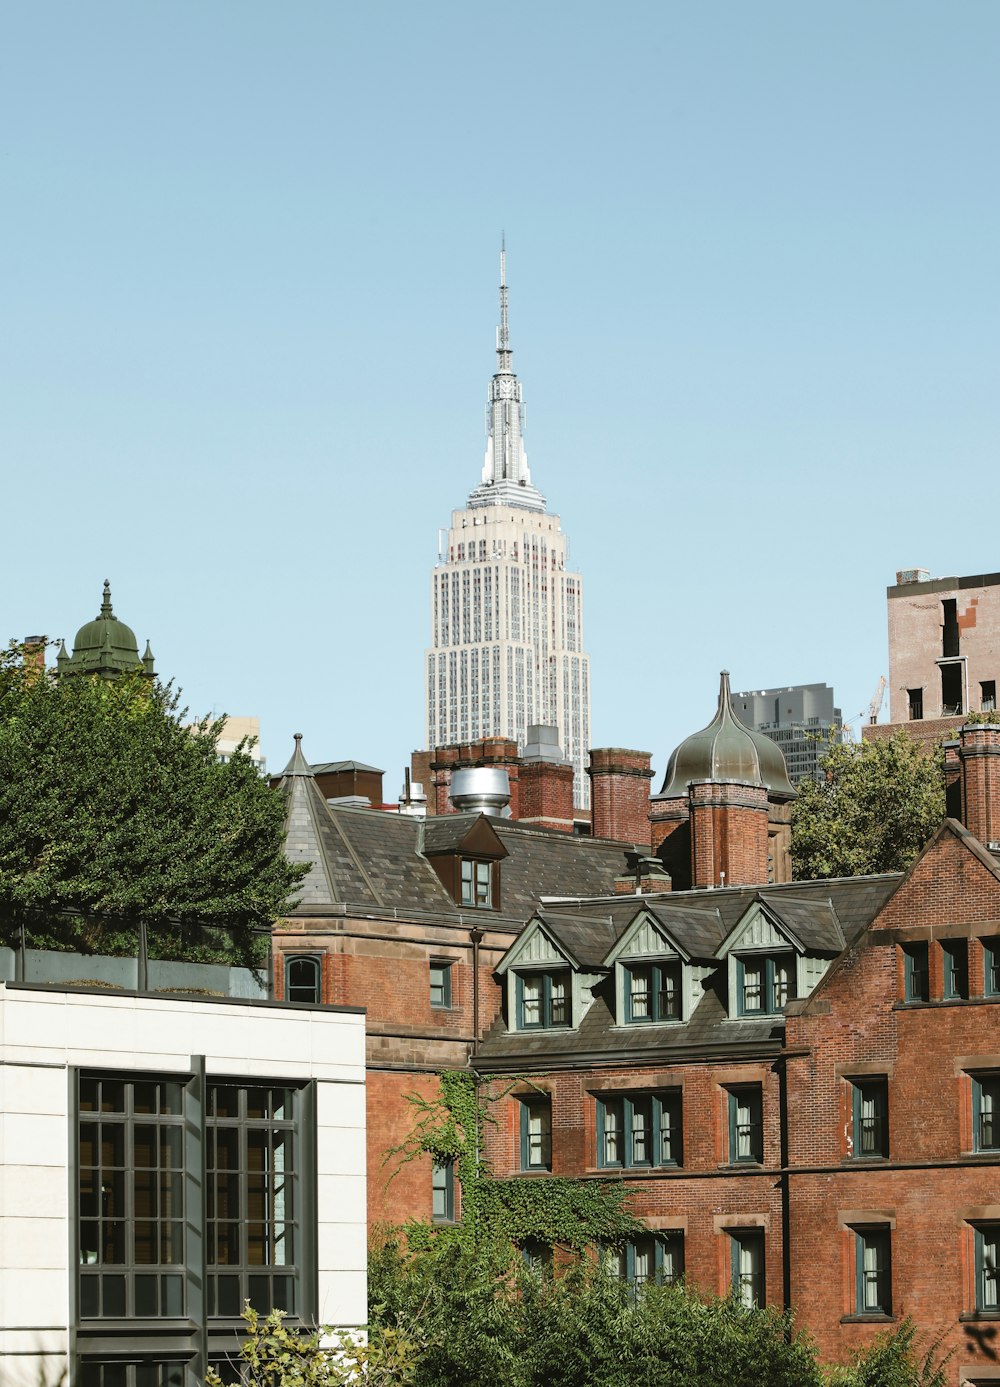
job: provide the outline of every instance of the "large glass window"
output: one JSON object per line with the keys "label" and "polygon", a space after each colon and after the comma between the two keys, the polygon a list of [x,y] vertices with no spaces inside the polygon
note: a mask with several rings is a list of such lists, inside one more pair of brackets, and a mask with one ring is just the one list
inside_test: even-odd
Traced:
{"label": "large glass window", "polygon": [[681,964],[675,963],[629,965],[625,970],[625,1019],[627,1025],[681,1020]]}
{"label": "large glass window", "polygon": [[213,1083],[208,1088],[207,1118],[206,1189],[208,1285],[208,1314],[238,1318],[246,1300],[263,1313],[274,1307],[295,1314],[301,1309],[295,1302],[299,1221],[297,1176],[299,1172],[295,1107],[298,1094],[293,1088]]}
{"label": "large glass window", "polygon": [[1000,1073],[986,1073],[973,1076],[972,1083],[973,1107],[973,1150],[987,1152],[1000,1150]]}
{"label": "large glass window", "polygon": [[853,1142],[851,1154],[857,1159],[888,1157],[888,1089],[887,1080],[883,1075],[856,1079],[852,1081],[852,1094]]}
{"label": "large glass window", "polygon": [[516,982],[517,1003],[517,1030],[567,1027],[570,1021],[569,1008],[569,973],[536,972],[517,975]]}
{"label": "large glass window", "polygon": [[732,1295],[741,1304],[748,1308],[764,1303],[764,1232],[757,1228],[733,1230],[729,1235],[730,1245],[730,1282]]}
{"label": "large glass window", "polygon": [[129,1317],[179,1317],[185,1315],[184,1276],[184,1127],[182,1082],[168,1079],[137,1080],[84,1074],[79,1079],[78,1159],[79,1301],[80,1319],[113,1319]]}
{"label": "large glass window", "polygon": [[761,1162],[763,1158],[762,1106],[761,1088],[759,1084],[731,1089],[728,1094],[729,1142],[729,1162],[734,1163],[744,1163]]}
{"label": "large glass window", "polygon": [[616,1096],[606,1095],[597,1100],[597,1138],[598,1164],[604,1168],[682,1165],[682,1103],[679,1089],[654,1093]]}
{"label": "large glass window", "polygon": [[856,1254],[856,1311],[859,1315],[866,1314],[891,1315],[891,1260],[890,1229],[884,1225],[869,1226],[854,1229]]}
{"label": "large glass window", "polygon": [[551,1101],[548,1095],[537,1094],[520,1099],[520,1130],[521,1170],[551,1170]]}
{"label": "large glass window", "polygon": [[759,955],[736,959],[737,989],[737,1011],[740,1016],[751,1016],[757,1014],[778,1014],[796,994],[795,981],[796,974],[794,954],[784,954],[775,956]]}
{"label": "large glass window", "polygon": [[185,1363],[179,1360],[167,1361],[156,1361],[152,1359],[130,1360],[119,1357],[114,1359],[83,1358],[80,1362],[76,1380],[79,1387],[185,1387],[186,1378]]}

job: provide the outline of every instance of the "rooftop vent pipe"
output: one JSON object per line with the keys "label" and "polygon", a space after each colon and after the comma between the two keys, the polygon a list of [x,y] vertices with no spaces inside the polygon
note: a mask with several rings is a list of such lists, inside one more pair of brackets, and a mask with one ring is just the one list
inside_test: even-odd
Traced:
{"label": "rooftop vent pipe", "polygon": [[451,803],[457,812],[479,812],[498,817],[510,818],[510,785],[507,771],[503,768],[484,766],[453,771],[449,790]]}

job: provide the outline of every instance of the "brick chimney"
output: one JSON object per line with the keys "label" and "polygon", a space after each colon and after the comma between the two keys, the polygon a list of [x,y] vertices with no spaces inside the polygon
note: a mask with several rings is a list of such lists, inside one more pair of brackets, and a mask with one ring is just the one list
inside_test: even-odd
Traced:
{"label": "brick chimney", "polygon": [[588,771],[591,782],[593,836],[645,845],[651,843],[649,815],[651,769],[649,753],[621,748],[590,749]]}
{"label": "brick chimney", "polygon": [[985,846],[1000,841],[1000,724],[970,724],[959,729],[959,758],[961,767],[962,807],[962,819],[967,829]]}
{"label": "brick chimney", "polygon": [[47,641],[45,636],[33,635],[25,637],[22,646],[22,656],[24,667],[39,672],[45,669],[45,652]]}
{"label": "brick chimney", "polygon": [[698,781],[689,786],[692,888],[768,884],[768,796],[766,786],[733,781]]}
{"label": "brick chimney", "polygon": [[519,818],[521,822],[572,833],[574,829],[573,800],[573,767],[565,759],[559,744],[557,727],[548,725],[535,724],[529,725],[519,772]]}

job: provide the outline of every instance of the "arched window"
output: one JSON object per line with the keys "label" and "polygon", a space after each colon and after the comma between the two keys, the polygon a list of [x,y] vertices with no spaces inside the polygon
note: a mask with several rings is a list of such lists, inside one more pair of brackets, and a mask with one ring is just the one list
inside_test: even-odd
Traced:
{"label": "arched window", "polygon": [[285,999],[290,1002],[317,1003],[321,1002],[321,975],[320,960],[314,956],[290,955],[285,959]]}

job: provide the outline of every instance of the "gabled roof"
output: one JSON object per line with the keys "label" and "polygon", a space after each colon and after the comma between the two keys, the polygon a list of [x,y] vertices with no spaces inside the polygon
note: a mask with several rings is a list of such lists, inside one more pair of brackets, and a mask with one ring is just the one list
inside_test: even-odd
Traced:
{"label": "gabled roof", "polygon": [[507,856],[507,852],[490,820],[483,814],[472,814],[435,816],[424,821],[423,842],[422,850],[425,856],[461,852],[485,858],[501,859]]}
{"label": "gabled roof", "polygon": [[532,914],[540,898],[547,896],[606,896],[623,870],[625,844],[558,832],[474,812],[430,817],[426,819],[325,802],[298,740],[292,757],[277,783],[288,802],[287,852],[291,859],[312,864],[292,914],[302,918],[335,906],[456,915],[461,911],[428,860],[428,855],[466,849],[499,862],[500,904],[498,911],[476,911],[478,924],[515,933]]}

